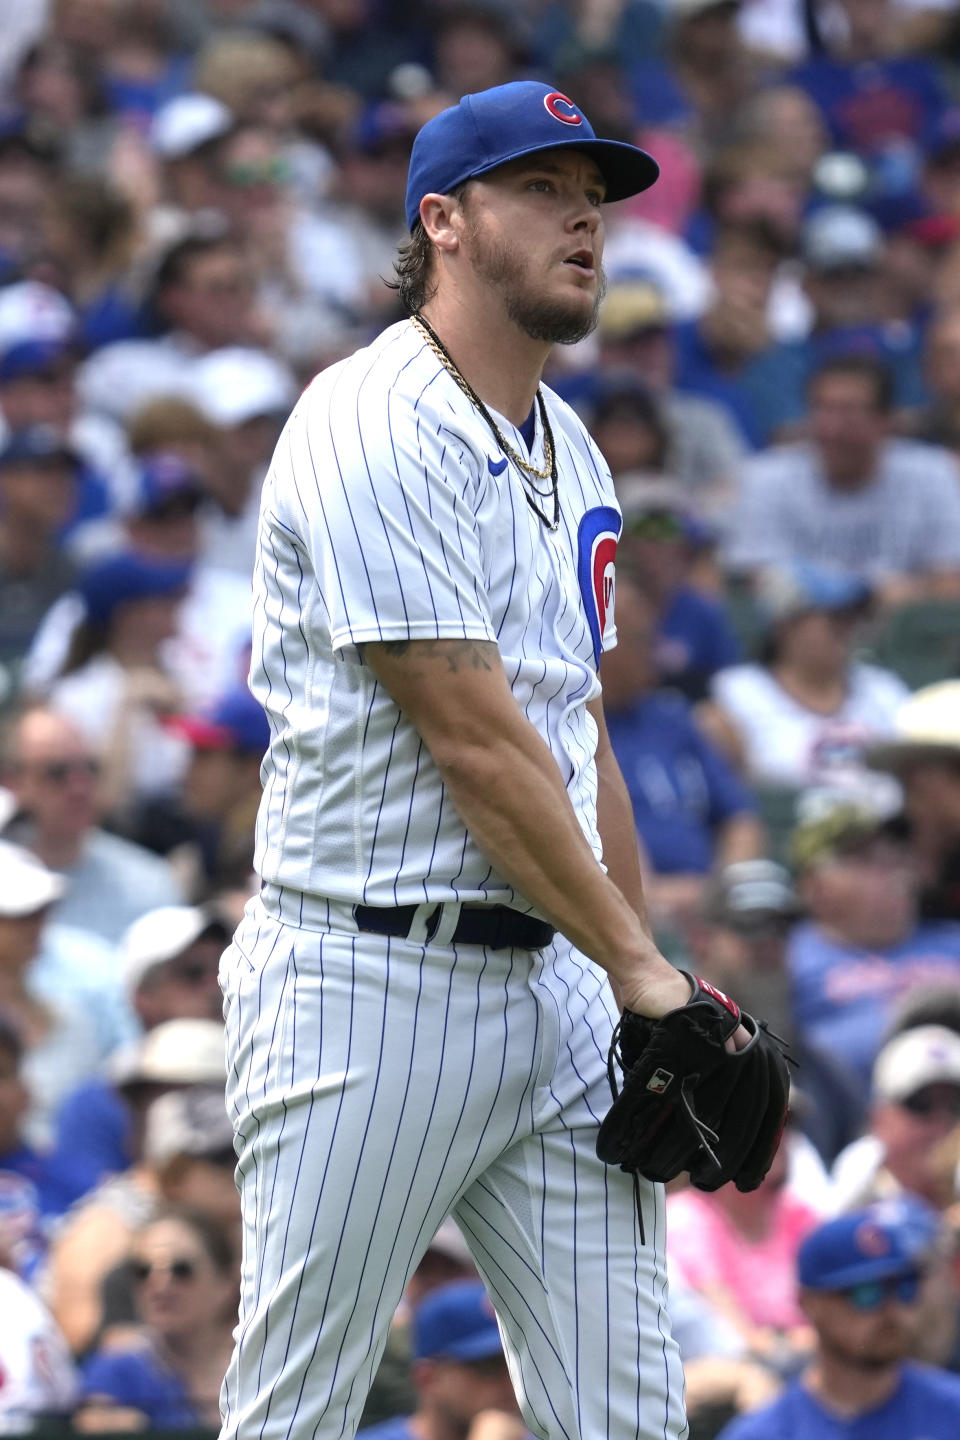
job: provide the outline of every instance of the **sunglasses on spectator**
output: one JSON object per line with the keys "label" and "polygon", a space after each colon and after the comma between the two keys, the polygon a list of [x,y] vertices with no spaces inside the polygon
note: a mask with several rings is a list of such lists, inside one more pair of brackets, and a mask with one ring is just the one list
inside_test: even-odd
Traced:
{"label": "sunglasses on spectator", "polygon": [[674,540],[682,538],[683,526],[679,517],[669,512],[657,512],[640,516],[629,524],[628,530],[631,535],[637,538],[653,540]]}
{"label": "sunglasses on spectator", "polygon": [[912,1114],[924,1117],[939,1113],[946,1113],[960,1120],[960,1088],[951,1087],[940,1089],[922,1089],[900,1101],[902,1107]]}
{"label": "sunglasses on spectator", "polygon": [[173,1259],[168,1265],[159,1265],[139,1260],[132,1262],[131,1269],[134,1280],[138,1283],[145,1283],[153,1274],[162,1273],[178,1283],[186,1283],[193,1280],[197,1273],[197,1264],[195,1260],[183,1257]]}
{"label": "sunglasses on spectator", "polygon": [[917,1299],[922,1276],[917,1270],[901,1276],[872,1281],[865,1281],[845,1289],[839,1292],[852,1307],[860,1311],[870,1311],[878,1308],[887,1301],[894,1299],[903,1304],[911,1304]]}
{"label": "sunglasses on spectator", "polygon": [[209,983],[216,978],[218,970],[218,963],[199,960],[174,961],[168,962],[167,971],[170,978],[190,986],[199,986]]}
{"label": "sunglasses on spectator", "polygon": [[31,769],[43,780],[50,784],[60,786],[77,776],[92,779],[99,777],[101,770],[100,761],[90,758],[56,761],[25,768]]}
{"label": "sunglasses on spectator", "polygon": [[290,167],[283,157],[278,156],[260,161],[238,161],[226,167],[223,173],[225,181],[233,188],[246,189],[265,184],[278,185],[285,183],[290,177]]}

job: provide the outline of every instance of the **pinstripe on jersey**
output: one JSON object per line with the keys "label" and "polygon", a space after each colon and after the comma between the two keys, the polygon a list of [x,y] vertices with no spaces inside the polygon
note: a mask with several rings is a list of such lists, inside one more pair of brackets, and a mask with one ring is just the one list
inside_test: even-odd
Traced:
{"label": "pinstripe on jersey", "polygon": [[[490,867],[445,796],[436,768],[417,736],[359,658],[357,645],[374,640],[453,637],[497,641],[513,694],[554,754],[595,854],[600,850],[595,824],[594,723],[582,703],[599,693],[595,666],[600,644],[612,641],[612,555],[620,519],[606,467],[573,411],[545,390],[557,450],[561,527],[552,535],[529,510],[514,466],[505,465],[485,423],[409,323],[387,329],[372,345],[322,373],[306,391],[286,426],[264,485],[257,570],[251,686],[272,720],[255,864],[264,880],[291,891],[377,905],[443,900],[489,900],[529,908]],[[513,445],[524,444],[516,428],[497,416]],[[533,459],[542,464],[542,436],[536,436]]]}

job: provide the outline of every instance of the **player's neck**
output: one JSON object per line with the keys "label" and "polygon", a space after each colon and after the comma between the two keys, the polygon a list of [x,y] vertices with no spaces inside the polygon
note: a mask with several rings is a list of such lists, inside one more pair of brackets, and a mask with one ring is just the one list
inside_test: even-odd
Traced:
{"label": "player's neck", "polygon": [[437,295],[423,308],[423,314],[443,344],[454,363],[485,404],[519,426],[526,420],[533,405],[543,369],[552,347],[550,343],[531,339],[493,305],[478,313],[479,307],[468,306],[457,293],[445,296]]}

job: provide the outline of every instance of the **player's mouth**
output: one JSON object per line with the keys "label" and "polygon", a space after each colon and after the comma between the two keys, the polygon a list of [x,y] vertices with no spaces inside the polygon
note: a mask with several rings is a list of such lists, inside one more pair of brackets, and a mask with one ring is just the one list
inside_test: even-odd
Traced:
{"label": "player's mouth", "polygon": [[564,260],[565,265],[581,270],[584,275],[591,278],[595,276],[594,254],[590,248],[580,248]]}

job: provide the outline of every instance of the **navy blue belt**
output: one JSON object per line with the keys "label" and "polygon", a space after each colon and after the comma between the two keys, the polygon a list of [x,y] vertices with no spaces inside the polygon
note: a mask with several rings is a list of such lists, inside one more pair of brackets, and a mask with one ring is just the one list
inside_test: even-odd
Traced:
{"label": "navy blue belt", "polygon": [[[539,950],[552,942],[556,932],[548,923],[502,905],[462,907],[450,943],[478,945],[493,949],[504,948]],[[353,912],[358,930],[401,938],[407,938],[419,907],[413,904],[391,908],[354,905]],[[430,940],[436,932],[442,916],[442,907],[439,903],[426,922],[426,940]]]}

